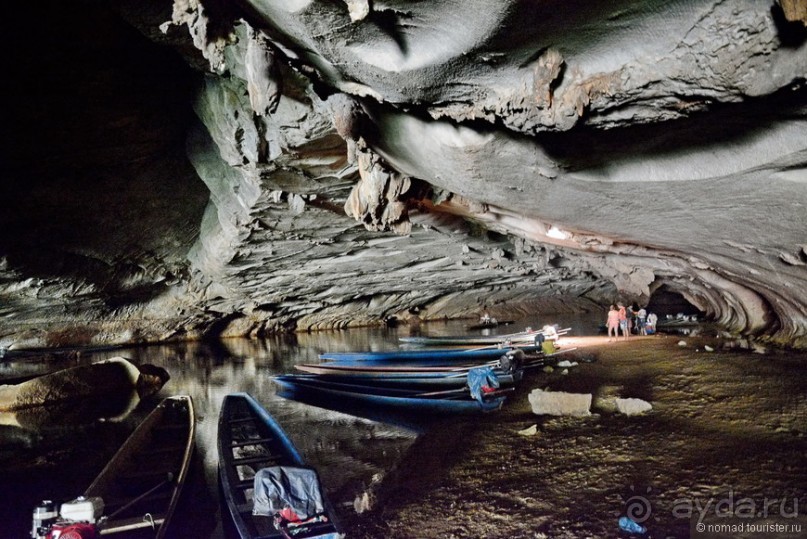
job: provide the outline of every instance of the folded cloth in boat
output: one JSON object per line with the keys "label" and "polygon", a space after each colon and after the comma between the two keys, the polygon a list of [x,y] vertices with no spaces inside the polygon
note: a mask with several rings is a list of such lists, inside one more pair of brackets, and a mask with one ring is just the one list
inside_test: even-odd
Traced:
{"label": "folded cloth in boat", "polygon": [[254,498],[253,515],[273,516],[285,509],[290,508],[300,520],[305,520],[325,511],[318,478],[315,470],[309,468],[286,466],[275,466],[259,469],[254,478]]}
{"label": "folded cloth in boat", "polygon": [[471,396],[477,401],[482,402],[483,398],[483,392],[482,387],[487,385],[494,388],[498,388],[500,384],[496,375],[491,366],[487,366],[483,367],[480,367],[469,370],[467,376],[467,385],[469,388]]}

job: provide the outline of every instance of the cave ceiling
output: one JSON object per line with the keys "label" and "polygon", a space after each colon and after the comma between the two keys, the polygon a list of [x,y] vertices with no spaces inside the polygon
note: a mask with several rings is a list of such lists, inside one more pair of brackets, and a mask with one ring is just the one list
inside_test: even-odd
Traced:
{"label": "cave ceiling", "polygon": [[52,1],[33,7],[6,5],[11,61],[3,91],[6,105],[0,191],[8,205],[0,215],[0,346],[7,348],[136,342],[339,327],[397,320],[476,316],[483,310],[507,318],[557,310],[592,310],[617,299],[646,303],[656,289],[677,294],[732,332],[797,347],[807,347],[807,2],[798,0],[557,2],[471,0],[432,2],[348,0],[178,1],[82,1],[68,6]]}

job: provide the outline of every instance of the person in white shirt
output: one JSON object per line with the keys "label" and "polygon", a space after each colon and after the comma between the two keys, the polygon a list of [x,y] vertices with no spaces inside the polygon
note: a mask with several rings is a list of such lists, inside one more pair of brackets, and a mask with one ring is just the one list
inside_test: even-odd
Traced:
{"label": "person in white shirt", "polygon": [[640,307],[637,313],[638,335],[647,335],[646,329],[646,325],[647,313],[645,307]]}
{"label": "person in white shirt", "polygon": [[658,318],[656,314],[652,312],[648,314],[647,319],[648,324],[650,327],[653,334],[655,334],[656,330],[656,326]]}

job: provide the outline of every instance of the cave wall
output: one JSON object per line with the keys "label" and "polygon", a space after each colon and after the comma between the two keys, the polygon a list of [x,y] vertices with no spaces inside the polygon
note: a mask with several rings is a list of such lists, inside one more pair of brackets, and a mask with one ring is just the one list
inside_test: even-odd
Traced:
{"label": "cave wall", "polygon": [[[0,346],[77,341],[70,324],[83,317],[86,343],[197,337],[207,334],[259,335],[267,331],[337,327],[405,318],[415,309],[425,318],[475,316],[484,305],[493,315],[508,316],[566,307],[589,310],[618,298],[643,303],[659,288],[675,293],[730,330],[794,346],[807,345],[807,244],[804,239],[807,67],[804,3],[745,0],[738,2],[457,2],[275,1],[143,2],[81,3],[96,20],[50,4],[53,22],[77,19],[65,31],[42,24],[45,39],[64,45],[25,51],[18,64],[32,82],[15,86],[15,101],[37,105],[18,108],[14,124],[29,135],[3,146],[17,156],[4,165],[2,188],[23,205],[3,218],[15,237],[0,244],[4,325]],[[77,132],[37,127],[82,103],[86,101]],[[127,50],[101,54],[77,38],[93,22],[108,29],[93,39]],[[46,146],[70,157],[66,160],[37,158]],[[36,42],[20,27],[17,43]]]}

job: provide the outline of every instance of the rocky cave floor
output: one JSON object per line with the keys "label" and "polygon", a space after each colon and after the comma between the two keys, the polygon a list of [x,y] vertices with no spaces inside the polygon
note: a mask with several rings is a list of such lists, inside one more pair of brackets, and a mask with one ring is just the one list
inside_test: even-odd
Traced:
{"label": "rocky cave floor", "polygon": [[[618,519],[629,510],[648,528],[644,537],[690,537],[689,511],[697,517],[703,507],[707,522],[715,518],[715,505],[721,502],[747,518],[750,502],[759,514],[769,501],[769,522],[794,523],[793,515],[807,512],[807,462],[803,457],[807,444],[807,354],[776,351],[763,355],[749,352],[719,351],[717,338],[658,335],[611,342],[605,337],[568,338],[566,359],[581,362],[567,373],[530,372],[500,412],[465,421],[441,423],[420,438],[406,460],[379,484],[371,511],[342,517],[350,538],[542,538],[619,537]],[[527,396],[533,388],[594,394],[590,417],[540,417],[533,414]],[[630,417],[597,409],[597,396],[639,397],[653,404],[652,412]],[[539,428],[533,437],[518,432],[534,424]],[[703,346],[711,345],[718,351],[706,352]]]}

